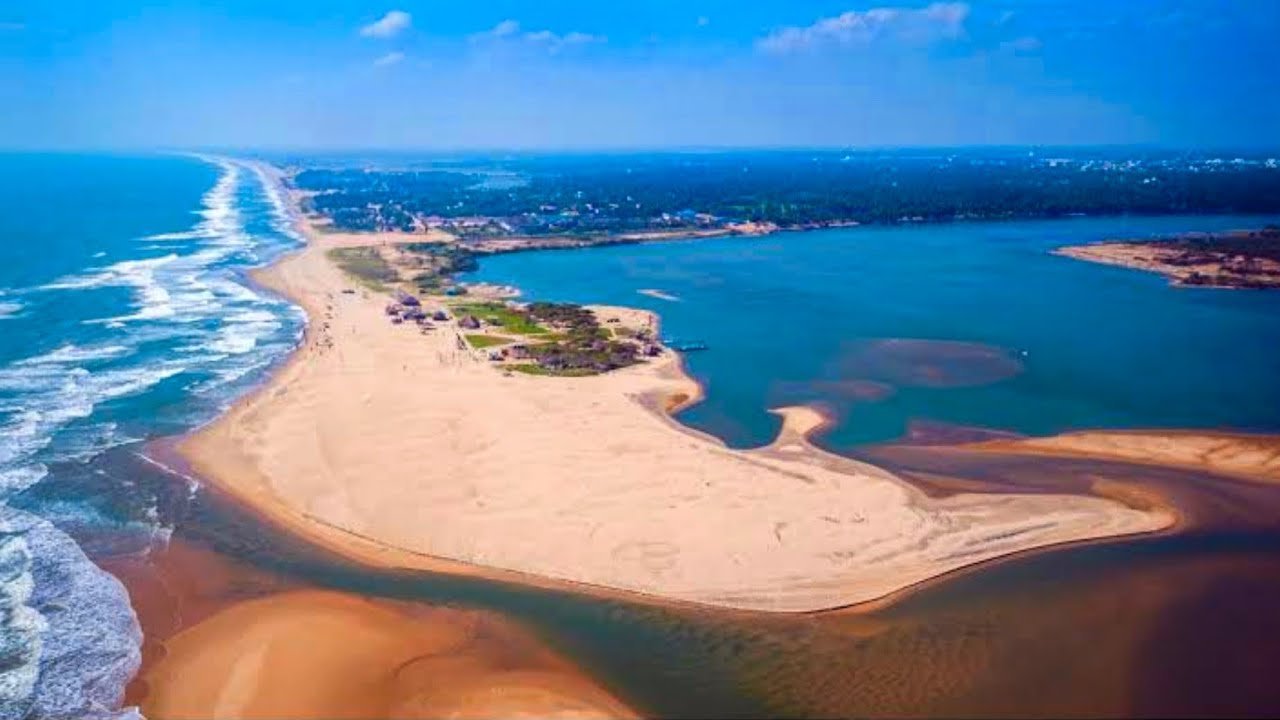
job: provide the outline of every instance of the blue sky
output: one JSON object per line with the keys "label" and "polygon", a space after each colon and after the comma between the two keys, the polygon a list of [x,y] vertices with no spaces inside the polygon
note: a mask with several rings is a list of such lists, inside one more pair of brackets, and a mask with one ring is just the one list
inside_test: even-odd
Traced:
{"label": "blue sky", "polygon": [[1280,0],[972,0],[968,2],[683,0],[473,0],[461,3],[432,0],[245,0],[144,2],[124,0],[2,0],[0,18],[0,146],[15,148],[259,147],[268,148],[617,148],[743,146],[873,146],[1151,143],[1174,146],[1252,147],[1280,145],[1280,42]]}

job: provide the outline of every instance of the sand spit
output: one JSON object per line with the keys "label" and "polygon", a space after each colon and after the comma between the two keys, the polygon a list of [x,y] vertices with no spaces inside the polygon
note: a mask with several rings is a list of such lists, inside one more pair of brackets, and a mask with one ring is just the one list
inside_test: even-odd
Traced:
{"label": "sand spit", "polygon": [[[1171,285],[1193,287],[1274,289],[1280,286],[1280,261],[1268,256],[1246,256],[1230,251],[1217,251],[1211,242],[1198,247],[1186,247],[1197,238],[1130,242],[1108,242],[1058,248],[1054,254],[1079,260],[1158,273],[1167,278]],[[1221,236],[1227,239],[1250,235],[1249,233],[1234,233]],[[1270,238],[1273,244],[1277,234],[1271,231]]]}
{"label": "sand spit", "polygon": [[1273,436],[1190,431],[1086,431],[1068,433],[1056,436],[982,442],[963,446],[965,450],[1031,455],[1102,458],[1141,464],[1199,470],[1256,481],[1280,483],[1280,438]]}
{"label": "sand spit", "polygon": [[701,396],[673,353],[648,363],[594,378],[508,377],[465,348],[451,326],[424,333],[387,322],[380,295],[359,289],[324,257],[336,240],[313,232],[309,246],[260,274],[259,280],[303,305],[312,320],[303,347],[268,385],[177,446],[196,472],[298,533],[361,561],[539,582],[560,581],[704,604],[763,611],[815,611],[870,600],[963,566],[1051,544],[1153,531],[1173,523],[1172,513],[1134,508],[1104,498],[1067,495],[968,494],[934,500],[885,470],[818,451],[803,438],[817,417],[809,411],[791,411],[779,441],[763,449],[739,452],[684,428],[656,409]]}

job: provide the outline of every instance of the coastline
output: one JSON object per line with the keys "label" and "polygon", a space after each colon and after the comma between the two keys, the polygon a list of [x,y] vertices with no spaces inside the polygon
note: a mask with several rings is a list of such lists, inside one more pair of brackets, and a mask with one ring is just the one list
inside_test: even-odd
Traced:
{"label": "coastline", "polygon": [[[805,612],[863,603],[970,564],[1050,545],[1161,530],[1174,522],[1170,513],[1134,510],[1111,500],[1079,496],[963,495],[935,501],[884,470],[818,450],[805,440],[814,419],[798,411],[787,413],[783,433],[767,448],[737,452],[679,425],[666,414],[697,401],[702,389],[681,371],[678,356],[593,378],[507,378],[488,366],[450,351],[449,330],[422,337],[395,330],[382,319],[378,296],[342,293],[354,285],[324,258],[325,235],[308,232],[308,245],[256,274],[254,279],[303,307],[310,319],[303,343],[266,384],[214,422],[177,442],[178,453],[198,475],[292,530],[352,559],[387,567],[409,567],[548,586],[751,610]],[[597,436],[609,447],[591,446]]]}

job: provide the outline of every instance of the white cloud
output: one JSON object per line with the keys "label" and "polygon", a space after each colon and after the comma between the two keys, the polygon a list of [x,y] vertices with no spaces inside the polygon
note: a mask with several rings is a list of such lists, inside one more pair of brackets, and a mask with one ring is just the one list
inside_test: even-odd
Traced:
{"label": "white cloud", "polygon": [[760,39],[756,45],[761,51],[778,54],[788,54],[830,46],[841,47],[863,46],[880,39],[893,39],[921,44],[963,37],[971,8],[965,2],[936,2],[921,8],[895,7],[882,7],[861,11],[849,11],[837,16],[823,18],[807,26],[781,28]]}
{"label": "white cloud", "polygon": [[607,42],[607,37],[580,32],[570,32],[562,35],[548,30],[524,31],[517,21],[508,19],[501,22],[490,30],[472,35],[470,39],[474,43],[494,43],[498,42],[519,43],[542,48],[553,55],[568,47]]}
{"label": "white cloud", "polygon": [[707,27],[710,23],[710,18],[706,16],[701,16],[697,18],[696,23],[698,27]]}
{"label": "white cloud", "polygon": [[360,28],[359,33],[361,37],[380,38],[390,38],[395,36],[410,27],[412,20],[410,13],[398,10],[393,10],[386,13],[381,19]]}
{"label": "white cloud", "polygon": [[509,19],[498,23],[488,34],[495,38],[511,37],[519,33],[520,27],[519,22]]}
{"label": "white cloud", "polygon": [[399,63],[405,59],[405,54],[401,52],[390,52],[376,59],[373,63],[374,67],[388,67]]}

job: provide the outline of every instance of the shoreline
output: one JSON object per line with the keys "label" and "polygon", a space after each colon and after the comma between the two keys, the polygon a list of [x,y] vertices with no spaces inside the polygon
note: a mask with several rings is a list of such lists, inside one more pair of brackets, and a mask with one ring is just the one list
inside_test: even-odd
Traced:
{"label": "shoreline", "polygon": [[1276,248],[1280,239],[1280,230],[1269,227],[1259,230],[1240,230],[1222,233],[1190,233],[1148,240],[1112,240],[1060,247],[1050,252],[1055,255],[1093,263],[1154,273],[1164,277],[1172,287],[1266,290],[1280,288],[1280,251]]}
{"label": "shoreline", "polygon": [[[177,441],[175,449],[197,475],[294,532],[357,561],[628,597],[759,611],[812,612],[867,602],[964,566],[1021,552],[1081,540],[1154,532],[1174,522],[1169,513],[1134,510],[1112,500],[1080,496],[968,495],[937,501],[879,468],[816,449],[784,413],[784,432],[767,448],[735,452],[669,417],[701,397],[701,388],[680,369],[678,355],[590,379],[505,378],[488,366],[470,364],[450,353],[442,331],[424,340],[393,331],[380,317],[380,299],[367,293],[340,294],[354,285],[324,258],[325,236],[307,231],[308,245],[255,272],[254,280],[301,306],[309,316],[303,342],[266,382],[213,422]],[[598,448],[580,447],[604,425],[615,427],[603,436],[632,460],[631,467]],[[463,498],[450,487],[407,487],[407,478],[433,476],[466,486]],[[548,428],[548,411],[585,402],[593,407],[551,412],[559,425],[587,430],[577,435]],[[501,536],[522,536],[554,544],[532,554]],[[322,427],[326,416],[357,421],[341,428]],[[335,397],[336,388],[365,397],[354,403]],[[824,514],[833,507],[853,510],[847,519]],[[369,438],[348,438],[350,427],[360,428]],[[487,503],[508,503],[498,511],[476,509]],[[524,432],[493,423],[495,414]],[[710,522],[720,528],[697,531],[696,524]],[[420,529],[454,525],[450,533]],[[356,340],[339,341],[339,327]],[[559,469],[579,467],[568,480]],[[599,531],[611,540],[591,542]]]}

